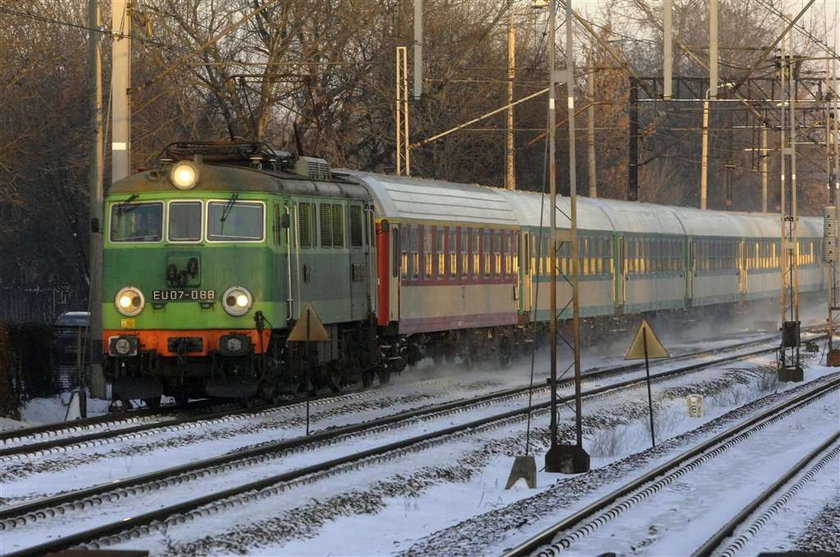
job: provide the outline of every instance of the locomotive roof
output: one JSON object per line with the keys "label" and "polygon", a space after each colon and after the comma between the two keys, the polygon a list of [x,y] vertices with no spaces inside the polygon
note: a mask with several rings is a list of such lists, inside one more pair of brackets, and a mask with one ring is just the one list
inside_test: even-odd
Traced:
{"label": "locomotive roof", "polygon": [[[276,194],[305,195],[348,198],[369,200],[370,196],[366,190],[358,184],[345,181],[318,181],[281,171],[266,170],[242,166],[198,163],[199,173],[199,182],[194,188],[181,192],[185,195],[196,192],[208,191],[215,192],[262,192]],[[175,193],[179,192],[169,181],[168,172],[161,170],[148,170],[119,180],[110,186],[109,193],[120,193],[135,194],[161,191]]]}

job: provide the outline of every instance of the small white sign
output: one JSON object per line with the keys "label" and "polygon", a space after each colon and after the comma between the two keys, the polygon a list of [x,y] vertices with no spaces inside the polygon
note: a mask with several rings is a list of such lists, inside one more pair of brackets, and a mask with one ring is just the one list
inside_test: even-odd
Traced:
{"label": "small white sign", "polygon": [[691,394],[686,397],[687,407],[687,413],[689,417],[698,418],[703,417],[704,413],[704,399],[702,395],[696,394]]}

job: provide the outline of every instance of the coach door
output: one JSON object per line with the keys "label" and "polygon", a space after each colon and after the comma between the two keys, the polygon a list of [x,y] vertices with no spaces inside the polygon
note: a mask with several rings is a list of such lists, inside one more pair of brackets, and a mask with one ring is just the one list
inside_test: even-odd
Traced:
{"label": "coach door", "polygon": [[627,280],[628,279],[627,272],[628,272],[626,258],[626,242],[623,236],[616,237],[615,278],[615,304],[618,310],[622,309],[626,302]]}
{"label": "coach door", "polygon": [[748,248],[747,244],[744,240],[740,240],[739,243],[738,272],[739,282],[739,292],[742,298],[746,296],[748,285],[747,252]]}
{"label": "coach door", "polygon": [[522,231],[520,234],[520,248],[519,261],[521,281],[520,306],[524,311],[530,312],[534,302],[532,298],[531,252],[532,248],[531,243],[531,233]]}
{"label": "coach door", "polygon": [[696,248],[694,240],[690,238],[685,239],[687,248],[685,251],[687,260],[685,261],[686,299],[686,307],[691,307],[694,294],[694,283],[696,271]]}

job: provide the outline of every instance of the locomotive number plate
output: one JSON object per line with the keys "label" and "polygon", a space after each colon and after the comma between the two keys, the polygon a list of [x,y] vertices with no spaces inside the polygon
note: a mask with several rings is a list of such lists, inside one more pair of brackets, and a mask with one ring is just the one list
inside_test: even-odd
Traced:
{"label": "locomotive number plate", "polygon": [[214,290],[209,290],[193,289],[189,290],[177,289],[171,289],[167,290],[152,290],[152,301],[210,301],[215,300],[216,295]]}

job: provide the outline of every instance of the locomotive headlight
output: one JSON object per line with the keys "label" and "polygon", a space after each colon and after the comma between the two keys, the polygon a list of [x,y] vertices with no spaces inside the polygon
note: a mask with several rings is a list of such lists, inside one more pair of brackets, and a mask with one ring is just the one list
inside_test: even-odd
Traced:
{"label": "locomotive headlight", "polygon": [[141,291],[135,287],[129,286],[121,289],[115,297],[115,305],[118,311],[122,314],[129,317],[135,316],[141,312],[145,304],[145,300]]}
{"label": "locomotive headlight", "polygon": [[175,187],[181,190],[188,190],[193,188],[197,183],[199,174],[197,165],[190,161],[181,161],[174,165],[170,171],[170,181]]}
{"label": "locomotive headlight", "polygon": [[248,312],[251,307],[253,302],[253,298],[251,294],[245,287],[239,286],[234,286],[227,289],[223,296],[223,306],[226,312],[234,316],[241,316]]}

